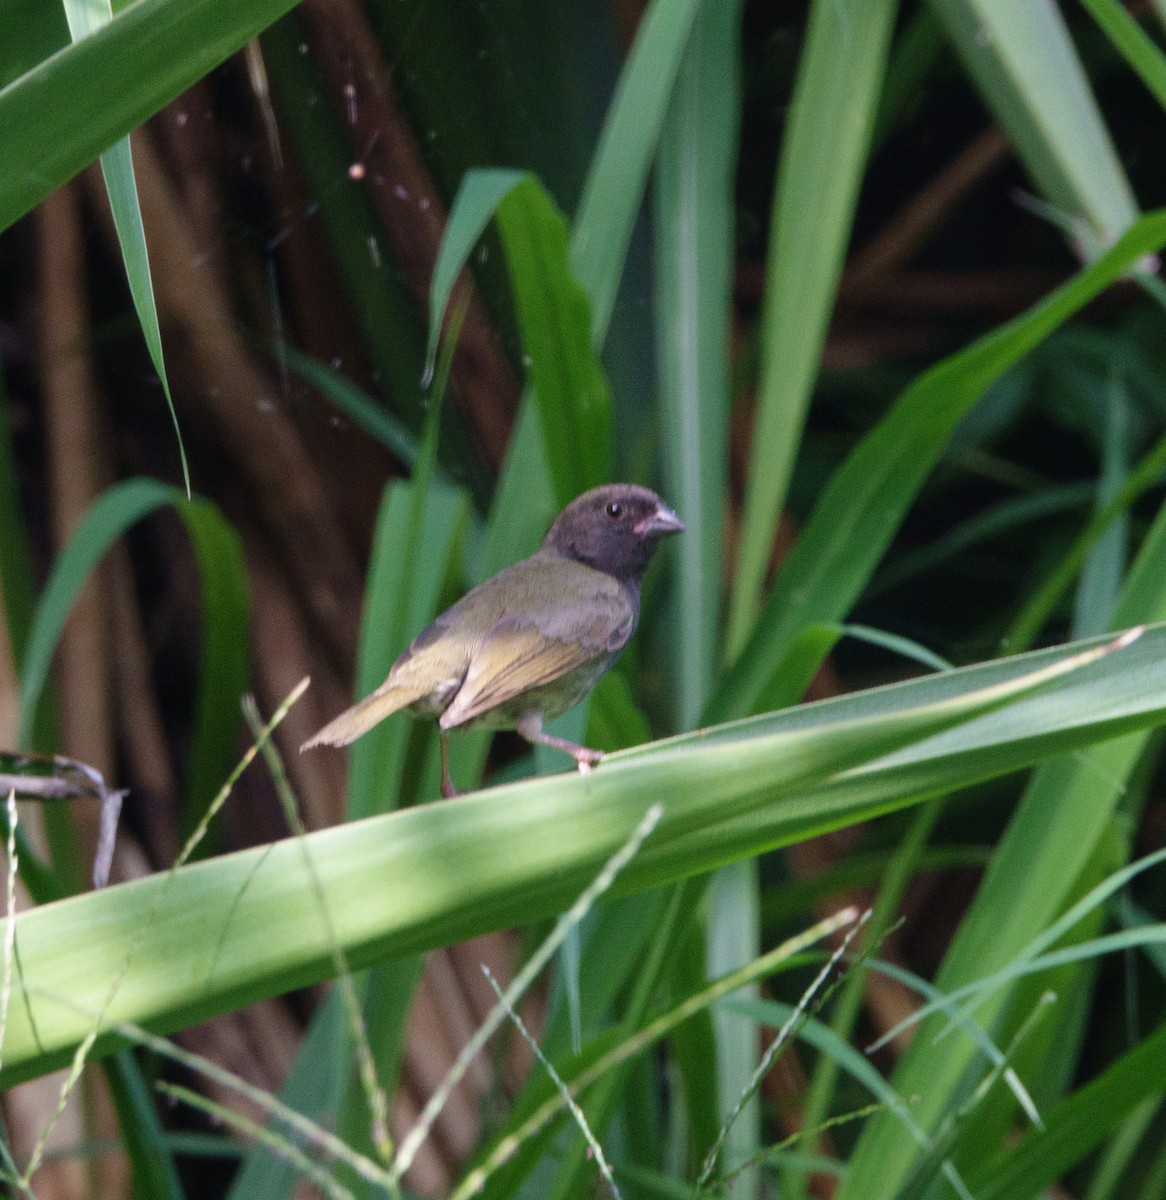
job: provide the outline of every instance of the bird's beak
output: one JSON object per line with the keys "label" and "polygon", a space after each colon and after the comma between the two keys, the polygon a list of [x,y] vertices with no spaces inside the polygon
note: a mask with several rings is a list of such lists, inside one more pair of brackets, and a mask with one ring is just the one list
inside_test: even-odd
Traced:
{"label": "bird's beak", "polygon": [[654,512],[635,525],[634,532],[639,535],[659,537],[684,531],[685,526],[672,509],[660,502]]}

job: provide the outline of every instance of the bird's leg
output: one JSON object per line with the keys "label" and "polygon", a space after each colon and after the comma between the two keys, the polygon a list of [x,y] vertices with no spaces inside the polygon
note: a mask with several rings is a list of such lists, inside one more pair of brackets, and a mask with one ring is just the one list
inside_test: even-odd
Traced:
{"label": "bird's leg", "polygon": [[442,775],[441,790],[444,798],[452,798],[461,794],[454,784],[450,774],[448,736],[444,731],[439,731],[439,740],[441,753]]}
{"label": "bird's leg", "polygon": [[516,723],[517,732],[529,742],[540,744],[560,750],[574,758],[580,772],[586,775],[602,759],[603,753],[544,732],[542,728],[542,714],[536,710],[521,715]]}

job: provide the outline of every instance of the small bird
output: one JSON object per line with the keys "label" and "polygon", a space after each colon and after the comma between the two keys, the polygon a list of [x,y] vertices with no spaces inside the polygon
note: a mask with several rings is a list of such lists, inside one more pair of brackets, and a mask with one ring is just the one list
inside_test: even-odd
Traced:
{"label": "small bird", "polygon": [[336,718],[300,748],[348,744],[394,712],[407,708],[416,715],[438,717],[442,762],[442,792],[447,798],[458,794],[450,776],[447,731],[472,726],[517,730],[527,741],[554,747],[574,757],[581,772],[589,771],[603,753],[544,732],[542,726],[580,702],[616,660],[638,625],[642,579],[659,539],[685,529],[679,518],[653,491],[634,485],[613,483],[581,494],[558,515],[535,555],[506,568],[469,592],[422,631],[394,664],[382,686]]}

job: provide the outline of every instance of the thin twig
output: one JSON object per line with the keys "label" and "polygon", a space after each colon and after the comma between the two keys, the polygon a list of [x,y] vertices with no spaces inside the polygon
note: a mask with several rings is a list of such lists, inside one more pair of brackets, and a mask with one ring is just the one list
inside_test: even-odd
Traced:
{"label": "thin twig", "polygon": [[729,1116],[722,1125],[714,1142],[705,1158],[696,1186],[696,1191],[700,1190],[710,1177],[729,1130],[771,1066],[777,1055],[784,1048],[795,1028],[807,1012],[811,1002],[849,947],[854,938],[870,919],[872,911],[868,908],[847,932],[844,938],[803,994],[788,1018],[766,1050]]}

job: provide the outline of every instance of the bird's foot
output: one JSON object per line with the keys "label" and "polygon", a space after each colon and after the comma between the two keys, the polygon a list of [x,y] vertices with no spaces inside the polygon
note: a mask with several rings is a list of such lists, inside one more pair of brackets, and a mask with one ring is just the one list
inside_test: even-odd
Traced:
{"label": "bird's foot", "polygon": [[578,747],[574,753],[579,773],[583,775],[589,775],[604,757],[603,751],[592,750],[586,747]]}

